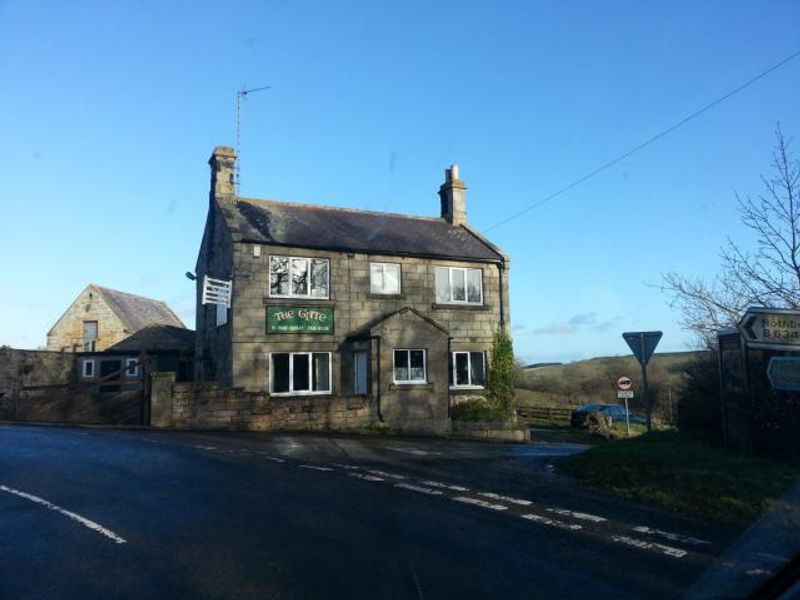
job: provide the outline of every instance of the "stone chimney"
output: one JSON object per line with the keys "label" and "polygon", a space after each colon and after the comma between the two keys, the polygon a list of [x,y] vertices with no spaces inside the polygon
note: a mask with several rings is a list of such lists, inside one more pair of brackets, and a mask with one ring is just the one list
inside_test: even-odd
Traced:
{"label": "stone chimney", "polygon": [[235,194],[235,189],[234,174],[236,154],[233,148],[225,146],[216,146],[209,161],[211,169],[211,184],[210,191],[213,196],[229,194]]}
{"label": "stone chimney", "polygon": [[451,224],[455,226],[461,225],[466,223],[466,194],[467,186],[459,178],[458,164],[453,164],[451,167],[445,170],[445,183],[440,186],[439,194],[441,199],[441,217]]}

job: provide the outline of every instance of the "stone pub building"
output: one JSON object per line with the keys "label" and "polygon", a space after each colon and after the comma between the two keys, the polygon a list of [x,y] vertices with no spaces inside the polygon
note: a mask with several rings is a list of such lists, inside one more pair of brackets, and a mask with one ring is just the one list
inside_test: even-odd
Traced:
{"label": "stone pub building", "polygon": [[[422,217],[237,197],[234,186],[234,149],[217,146],[210,160],[211,184],[208,214],[197,263],[196,380],[214,382],[220,387],[261,393],[269,402],[297,398],[323,403],[340,397],[361,398],[369,409],[370,421],[406,430],[442,430],[448,426],[449,407],[461,397],[483,393],[494,331],[509,326],[508,257],[466,223],[466,188],[455,165],[446,170],[446,179],[439,189],[441,216]],[[204,275],[232,282],[231,307],[201,303]]]}

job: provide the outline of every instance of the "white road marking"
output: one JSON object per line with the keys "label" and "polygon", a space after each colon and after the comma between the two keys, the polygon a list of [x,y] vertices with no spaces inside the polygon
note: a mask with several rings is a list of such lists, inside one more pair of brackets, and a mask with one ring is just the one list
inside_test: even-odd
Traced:
{"label": "white road marking", "polygon": [[429,488],[406,483],[396,483],[393,487],[399,488],[406,489],[423,493],[430,495],[441,495],[444,493],[442,491]]}
{"label": "white road marking", "polygon": [[264,459],[279,463],[286,463],[285,459],[284,459],[277,457],[266,455],[265,454]]}
{"label": "white road marking", "polygon": [[112,540],[118,544],[125,544],[127,541],[112,531],[87,518],[65,509],[46,500],[37,496],[8,487],[4,485],[0,485],[0,490],[31,501],[63,515],[104,536]]}
{"label": "white road marking", "polygon": [[467,492],[470,490],[468,488],[456,485],[452,485],[439,482],[431,480],[423,480],[422,483],[428,486],[456,491],[461,492]]}
{"label": "white road marking", "polygon": [[497,504],[490,503],[483,500],[478,499],[464,496],[456,496],[451,498],[452,500],[485,508],[498,511],[504,511],[508,509],[506,506]]}
{"label": "white road marking", "polygon": [[347,474],[352,477],[354,477],[368,481],[378,482],[379,481],[386,481],[383,478],[371,475],[352,472]]}
{"label": "white road marking", "polygon": [[333,468],[313,465],[301,464],[303,465],[299,465],[299,468],[321,471],[330,472],[335,470]]}
{"label": "white road marking", "polygon": [[532,504],[532,502],[527,500],[506,496],[491,492],[478,492],[478,494],[484,497],[490,498],[494,500],[498,500],[520,505],[524,506],[528,506]]}
{"label": "white road marking", "polygon": [[521,515],[521,517],[538,523],[563,529],[573,530],[574,531],[582,529],[582,525],[573,524],[569,524],[532,513],[531,513]]}
{"label": "white road marking", "polygon": [[380,476],[386,478],[396,479],[401,480],[407,479],[407,477],[402,475],[387,472],[379,470],[368,470],[369,473]]}
{"label": "white road marking", "polygon": [[644,526],[638,526],[632,528],[635,532],[663,537],[672,541],[684,543],[692,545],[711,545],[712,542],[688,536],[667,532],[657,529],[651,528]]}
{"label": "white road marking", "polygon": [[[433,453],[432,452],[421,450],[414,448],[390,447],[386,447],[386,450],[388,450],[419,456],[425,456]],[[440,452],[435,454],[441,454]]]}
{"label": "white road marking", "polygon": [[217,446],[213,446],[194,444],[187,444],[188,447],[205,450],[211,450],[209,451],[217,450]]}
{"label": "white road marking", "polygon": [[659,551],[663,554],[676,558],[684,558],[688,553],[687,551],[657,543],[653,543],[638,539],[626,536],[612,535],[611,539],[616,542],[622,543],[630,546],[642,549]]}
{"label": "white road marking", "polygon": [[756,569],[751,569],[747,571],[746,572],[747,575],[754,576],[759,576],[772,575],[771,571],[766,570],[759,568],[754,568]]}
{"label": "white road marking", "polygon": [[360,467],[354,465],[350,465],[339,463],[333,463],[332,462],[333,466],[349,470],[360,470]]}
{"label": "white road marking", "polygon": [[570,516],[577,519],[598,523],[607,521],[606,518],[587,513],[570,511],[570,510],[558,508],[547,508],[546,511],[565,516]]}

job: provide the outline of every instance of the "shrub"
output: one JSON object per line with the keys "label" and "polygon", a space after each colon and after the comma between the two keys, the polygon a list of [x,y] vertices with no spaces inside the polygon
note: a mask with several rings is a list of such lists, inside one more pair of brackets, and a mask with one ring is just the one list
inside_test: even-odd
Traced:
{"label": "shrub", "polygon": [[709,353],[694,362],[687,368],[685,383],[678,399],[678,427],[680,432],[697,438],[712,441],[721,441],[723,436],[722,427],[721,402],[716,353]]}
{"label": "shrub", "polygon": [[605,438],[610,438],[611,432],[607,417],[599,412],[590,412],[584,423],[584,429],[593,435]]}
{"label": "shrub", "polygon": [[498,329],[494,334],[488,378],[488,392],[491,403],[500,410],[508,418],[516,414],[516,396],[515,383],[516,367],[514,359],[512,339],[506,330]]}
{"label": "shrub", "polygon": [[487,399],[482,397],[468,399],[455,405],[451,409],[451,418],[456,421],[491,422],[504,421],[508,418],[503,409]]}

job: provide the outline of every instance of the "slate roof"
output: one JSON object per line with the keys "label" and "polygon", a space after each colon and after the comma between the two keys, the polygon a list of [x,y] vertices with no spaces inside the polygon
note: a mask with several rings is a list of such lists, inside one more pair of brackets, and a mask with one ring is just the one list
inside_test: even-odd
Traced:
{"label": "slate roof", "polygon": [[234,241],[263,243],[297,247],[396,255],[403,255],[499,262],[505,258],[497,248],[466,226],[452,226],[442,218],[416,217],[392,213],[376,212],[265,200],[232,197],[218,199],[219,206]]}
{"label": "slate roof", "polygon": [[177,351],[188,353],[194,353],[195,332],[186,328],[167,325],[152,325],[138,331],[127,338],[108,348],[107,351],[136,352]]}
{"label": "slate roof", "polygon": [[157,324],[174,326],[180,328],[185,328],[185,326],[173,311],[164,302],[98,286],[93,285],[108,303],[111,308],[130,330],[135,332],[148,326]]}

